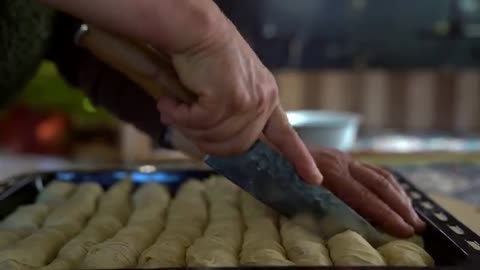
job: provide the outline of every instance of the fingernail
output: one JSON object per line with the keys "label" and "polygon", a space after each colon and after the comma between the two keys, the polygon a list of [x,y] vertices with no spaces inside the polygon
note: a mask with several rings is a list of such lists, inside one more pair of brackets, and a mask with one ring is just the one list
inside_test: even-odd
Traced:
{"label": "fingernail", "polygon": [[318,175],[318,184],[322,184],[324,179],[323,175],[319,172]]}
{"label": "fingernail", "polygon": [[317,172],[315,172],[305,175],[302,176],[305,183],[312,185],[321,185],[323,182],[323,176],[321,173]]}
{"label": "fingernail", "polygon": [[313,180],[313,184],[320,185],[323,183],[324,178],[322,174],[318,171],[313,175],[312,180]]}

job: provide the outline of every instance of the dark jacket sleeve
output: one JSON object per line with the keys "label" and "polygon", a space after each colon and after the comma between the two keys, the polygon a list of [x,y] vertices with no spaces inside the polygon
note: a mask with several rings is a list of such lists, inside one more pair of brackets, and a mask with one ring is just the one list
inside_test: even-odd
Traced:
{"label": "dark jacket sleeve", "polygon": [[75,33],[79,27],[79,21],[64,14],[59,14],[56,23],[55,32],[48,55],[48,58],[56,63],[59,71],[62,75],[69,83],[85,92],[85,93],[95,105],[106,109],[122,120],[132,124],[137,128],[151,136],[160,146],[170,148],[172,147],[166,138],[167,127],[163,126],[160,121],[160,114],[156,108],[156,104],[155,100],[143,92],[139,87],[119,73],[92,56],[90,53],[74,44],[73,39]]}

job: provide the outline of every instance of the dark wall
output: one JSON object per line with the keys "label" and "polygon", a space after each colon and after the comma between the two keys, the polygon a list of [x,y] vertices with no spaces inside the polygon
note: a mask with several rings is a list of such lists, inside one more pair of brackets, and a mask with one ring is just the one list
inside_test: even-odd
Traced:
{"label": "dark wall", "polygon": [[480,66],[480,0],[244,0],[240,1],[230,0],[219,0],[219,4],[250,42],[265,63],[271,67],[323,68],[342,67],[350,67],[356,64],[364,64],[375,67],[405,67]]}

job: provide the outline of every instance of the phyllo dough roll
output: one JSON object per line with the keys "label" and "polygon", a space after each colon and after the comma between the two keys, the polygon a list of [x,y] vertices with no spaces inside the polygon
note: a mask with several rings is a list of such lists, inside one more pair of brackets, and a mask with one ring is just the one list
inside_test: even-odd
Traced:
{"label": "phyllo dough roll", "polygon": [[3,229],[37,229],[41,226],[45,219],[50,209],[44,204],[34,204],[32,205],[20,206],[11,214],[4,219],[0,224],[0,231]]}
{"label": "phyllo dough roll", "polygon": [[281,218],[281,230],[282,242],[287,254],[287,258],[299,266],[330,266],[333,265],[329,256],[329,252],[325,245],[325,243],[322,238],[299,226],[285,218]]}
{"label": "phyllo dough roll", "polygon": [[223,178],[218,177],[209,179],[206,185],[206,195],[209,207],[209,223],[205,232],[187,251],[186,259],[188,267],[233,267],[238,266],[238,255],[241,248],[244,227],[239,206],[239,189],[230,182]]}
{"label": "phyllo dough roll", "polygon": [[23,265],[37,269],[47,264],[52,260],[63,245],[80,231],[83,224],[86,220],[95,210],[96,206],[96,202],[102,191],[101,187],[95,184],[89,183],[85,183],[78,187],[73,195],[50,213],[44,221],[43,228],[22,240],[8,247],[0,252],[0,262]]}
{"label": "phyllo dough roll", "polygon": [[422,248],[414,243],[410,241],[399,240],[397,241],[391,242],[379,248],[378,247],[378,252],[384,257],[388,265],[388,266],[409,267],[433,267],[435,263],[432,257]]}
{"label": "phyllo dough roll", "polygon": [[112,216],[118,219],[122,225],[126,223],[132,211],[131,196],[130,196],[133,188],[133,184],[130,179],[126,179],[116,183],[108,189],[108,190],[101,199],[96,214],[98,216]]}
{"label": "phyllo dough roll", "polygon": [[198,238],[202,235],[208,219],[207,212],[207,204],[204,193],[205,186],[197,180],[190,180],[182,185],[178,191],[170,206],[167,218],[165,229],[160,235],[153,245],[151,246],[141,254],[138,266],[142,268],[186,267],[185,259],[187,248]]}
{"label": "phyllo dough roll", "polygon": [[112,237],[125,223],[127,218],[130,214],[131,205],[130,200],[130,193],[133,186],[130,180],[124,180],[115,184],[111,187],[100,197],[97,211],[94,215],[88,222],[84,230],[78,235],[67,243],[59,252],[55,260],[41,270],[57,270],[76,269],[81,263],[90,249],[94,246]]}
{"label": "phyllo dough roll", "polygon": [[152,244],[159,234],[163,227],[165,215],[167,209],[170,201],[170,196],[166,188],[157,184],[145,184],[136,191],[133,197],[134,205],[134,211],[128,222],[127,226],[119,231],[115,236],[102,243],[96,245],[91,248],[82,263],[80,268],[91,269],[103,269],[107,268],[112,269],[134,267],[137,265],[137,261],[142,251]]}
{"label": "phyllo dough roll", "polygon": [[[207,205],[205,196],[204,191],[205,191],[205,187],[203,183],[197,180],[189,180],[183,184],[177,192],[171,206],[169,213],[168,219],[177,223],[179,223],[186,219],[191,222],[194,222],[189,226],[194,226],[205,225],[207,221]],[[195,211],[191,210],[195,209]]]}
{"label": "phyllo dough roll", "polygon": [[54,181],[47,186],[39,195],[37,198],[37,202],[38,203],[19,207],[12,213],[3,220],[0,224],[0,249],[7,247],[26,237],[32,233],[37,229],[41,227],[49,213],[53,209],[62,203],[71,194],[75,187],[73,184],[65,182]]}
{"label": "phyllo dough roll", "polygon": [[[234,184],[230,181],[223,177],[219,176],[213,176],[208,179],[205,183],[205,193],[209,201],[214,200],[218,203],[225,204],[235,205],[238,207],[240,201],[239,194],[239,188]],[[211,202],[209,205],[212,206]]]}
{"label": "phyllo dough roll", "polygon": [[278,218],[278,214],[272,209],[256,199],[246,192],[240,192],[240,196],[242,215],[247,225],[249,221],[258,219],[259,218],[266,218],[274,220]]}
{"label": "phyllo dough roll", "polygon": [[158,230],[162,229],[164,224],[165,217],[171,198],[170,194],[168,190],[165,186],[154,183],[149,183],[143,185],[137,190],[133,196],[133,202],[135,207],[134,211],[130,217],[128,223],[130,225],[136,224],[153,223],[158,224]]}
{"label": "phyllo dough roll", "polygon": [[69,182],[59,181],[53,181],[48,184],[44,190],[40,192],[36,199],[36,203],[43,203],[53,207],[57,204],[63,201],[69,197],[73,192],[75,188],[75,184]]}
{"label": "phyllo dough roll", "polygon": [[335,266],[386,266],[386,263],[378,251],[371,246],[362,236],[355,232],[351,231],[348,231],[334,236],[328,240],[328,247],[330,251],[330,256]]}
{"label": "phyllo dough roll", "polygon": [[80,231],[80,226],[77,224],[71,224],[69,225],[65,225],[43,228],[13,245],[0,251],[0,265],[12,265],[16,267],[22,266],[24,268],[31,268],[38,269],[54,259],[55,256],[58,251],[72,235]]}
{"label": "phyllo dough roll", "polygon": [[280,234],[277,226],[278,220],[278,216],[274,211],[245,192],[241,192],[241,207],[243,218],[247,228],[243,238],[243,243],[240,258],[240,264],[243,266],[290,266],[295,264],[287,259],[285,251],[281,243]]}
{"label": "phyllo dough roll", "polygon": [[99,216],[95,215],[88,223],[85,229],[61,248],[56,257],[49,265],[41,268],[41,270],[60,270],[77,269],[77,268],[85,257],[91,247],[113,236],[122,226],[122,225],[117,218],[110,216]]}
{"label": "phyllo dough roll", "polygon": [[0,249],[7,247],[15,242],[24,238],[31,234],[34,231],[31,229],[1,229],[0,232]]}
{"label": "phyllo dough roll", "polygon": [[54,210],[45,220],[44,226],[51,226],[67,224],[84,224],[90,216],[92,216],[95,211],[97,206],[97,202],[103,191],[102,187],[95,183],[83,183],[78,186],[72,196],[60,206]]}

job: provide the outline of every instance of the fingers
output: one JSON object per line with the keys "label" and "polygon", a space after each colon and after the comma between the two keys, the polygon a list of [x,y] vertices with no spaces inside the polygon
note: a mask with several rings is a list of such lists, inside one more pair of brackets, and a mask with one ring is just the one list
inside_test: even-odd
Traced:
{"label": "fingers", "polygon": [[[250,112],[246,114],[236,114],[224,119],[220,122],[213,126],[209,128],[196,128],[186,125],[182,125],[181,123],[174,121],[180,129],[181,128],[185,135],[198,141],[203,141],[212,143],[217,142],[221,142],[226,141],[239,134],[245,130],[252,130],[256,133],[261,132],[262,128],[259,124],[254,124],[260,120],[255,118],[254,112]],[[199,117],[198,121],[202,120]],[[162,113],[163,116],[167,114]],[[251,127],[256,126],[253,128]]]}
{"label": "fingers", "polygon": [[[190,120],[199,123],[208,121],[211,117],[204,117],[191,112],[193,110],[185,109],[187,105],[179,103],[168,98],[163,98],[163,100],[158,106],[162,116],[162,121],[164,124],[171,125],[178,129],[182,134],[188,138],[201,150],[209,154],[220,156],[235,155],[244,152],[257,140],[263,129],[266,116],[257,117],[255,109],[245,113],[232,113],[226,116],[219,122],[209,128],[197,127],[200,125],[191,125]],[[186,121],[182,120],[189,119]]]}
{"label": "fingers", "polygon": [[157,105],[158,110],[164,115],[168,115],[168,117],[173,122],[180,126],[184,126],[193,129],[207,129],[215,127],[222,121],[224,121],[228,113],[224,108],[226,107],[217,105],[215,106],[198,106],[198,104],[189,105],[179,102],[174,99],[167,96],[158,98]]}
{"label": "fingers", "polygon": [[[409,198],[405,191],[401,186],[394,176],[389,172],[388,171],[372,165],[368,164],[362,164],[371,170],[375,172],[391,183],[399,193],[403,196],[407,198]],[[408,222],[415,228],[417,232],[421,232],[426,228],[426,224],[425,223],[418,215],[415,211],[413,207],[410,198],[409,200],[409,206],[412,212],[413,218],[413,223]]]}
{"label": "fingers", "polygon": [[304,143],[289,123],[285,113],[279,105],[274,110],[264,130],[264,134],[267,140],[292,163],[305,182],[312,184],[321,184],[323,180],[323,177],[318,168],[313,158]]}
{"label": "fingers", "polygon": [[[211,155],[222,156],[228,156],[237,155],[246,152],[256,140],[257,136],[248,129],[243,129],[241,132],[230,138],[224,141],[217,141],[213,142],[203,141],[199,141],[196,143],[199,149],[206,153]],[[257,127],[261,130],[261,126]]]}
{"label": "fingers", "polygon": [[324,184],[327,188],[340,197],[343,201],[349,205],[361,215],[368,218],[387,233],[397,237],[407,238],[413,235],[414,231],[413,227],[406,223],[402,217],[393,210],[375,194],[361,184],[350,177],[343,177],[339,178],[326,180]]}
{"label": "fingers", "polygon": [[412,205],[410,198],[403,192],[401,192],[394,182],[396,182],[389,174],[383,171],[379,171],[378,169],[373,169],[357,162],[352,162],[350,165],[350,172],[357,182],[361,184],[385,203],[389,207],[394,211],[417,231],[424,229],[425,225],[419,218]]}
{"label": "fingers", "polygon": [[362,163],[363,165],[364,166],[375,172],[390,182],[397,190],[399,192],[406,195],[405,191],[404,190],[395,178],[391,173],[385,170],[378,167],[374,166],[370,164]]}

